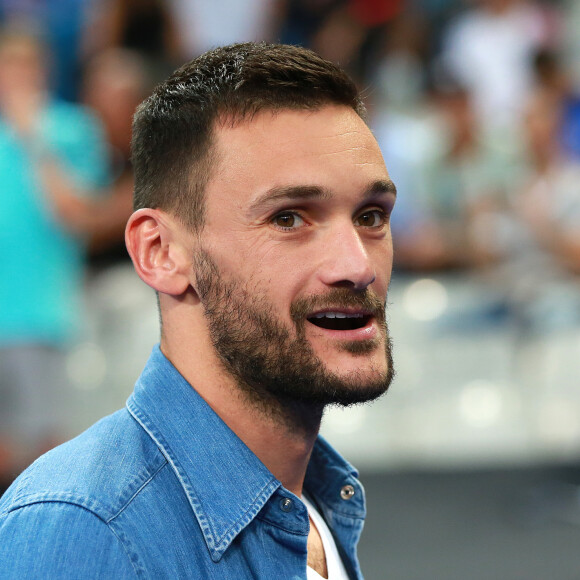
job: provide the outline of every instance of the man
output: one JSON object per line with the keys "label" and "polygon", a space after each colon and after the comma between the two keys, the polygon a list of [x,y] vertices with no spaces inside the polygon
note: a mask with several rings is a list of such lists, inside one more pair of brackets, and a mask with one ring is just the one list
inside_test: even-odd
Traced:
{"label": "man", "polygon": [[330,404],[347,405],[375,398],[386,391],[393,374],[384,310],[393,254],[388,219],[394,203],[394,190],[375,139],[363,120],[364,108],[353,83],[336,67],[303,48],[249,43],[217,49],[180,68],[139,107],[134,122],[135,211],[126,228],[126,242],[138,275],[158,293],[162,325],[160,347],[156,347],[125,409],[96,424],[84,434],[41,458],[11,487],[0,504],[0,578],[165,578],[250,579],[361,578],[355,551],[365,516],[364,495],[355,471],[317,434],[324,408]]}

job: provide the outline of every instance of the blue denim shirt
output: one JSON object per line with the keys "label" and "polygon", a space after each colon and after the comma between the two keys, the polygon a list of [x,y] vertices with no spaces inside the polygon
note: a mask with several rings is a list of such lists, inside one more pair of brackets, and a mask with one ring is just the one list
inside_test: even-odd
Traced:
{"label": "blue denim shirt", "polygon": [[[44,455],[22,474],[0,500],[0,578],[12,580],[114,578],[241,580],[306,579],[308,522],[307,510],[299,498],[288,491],[212,410],[156,346],[125,408],[102,420],[75,439]],[[364,492],[355,472],[322,438],[317,440],[303,486],[331,528],[351,579],[362,578],[355,553],[365,514]]]}

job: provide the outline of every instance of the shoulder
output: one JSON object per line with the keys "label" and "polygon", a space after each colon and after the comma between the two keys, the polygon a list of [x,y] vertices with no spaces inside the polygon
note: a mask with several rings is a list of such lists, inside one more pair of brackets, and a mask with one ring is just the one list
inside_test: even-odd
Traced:
{"label": "shoulder", "polygon": [[135,578],[137,573],[133,565],[131,555],[110,527],[94,514],[78,505],[60,502],[30,503],[0,516],[0,577],[4,580],[68,578]]}
{"label": "shoulder", "polygon": [[132,578],[140,568],[129,544],[111,523],[155,477],[168,463],[155,444],[125,409],[121,410],[97,423],[78,437],[44,455],[22,474],[0,500],[0,566],[2,579],[31,578],[67,578],[73,569],[76,577],[101,577]]}
{"label": "shoulder", "polygon": [[[0,580],[112,578],[123,580],[131,578],[222,578],[223,569],[233,567],[235,563],[216,566],[210,551],[214,541],[229,542],[232,534],[229,522],[231,509],[227,498],[211,511],[215,519],[208,519],[193,486],[202,487],[194,468],[187,475],[178,464],[170,464],[153,439],[127,410],[122,410],[99,422],[77,438],[43,456],[21,475],[0,501]],[[225,530],[223,535],[215,535],[215,526]],[[195,447],[187,445],[190,454],[195,456]],[[207,502],[214,501],[206,491]]]}
{"label": "shoulder", "polygon": [[78,437],[58,447],[40,458],[20,476],[0,501],[0,516],[34,504],[65,503],[83,508],[106,522],[115,517],[142,487],[146,485],[167,462],[155,444],[145,432],[133,419],[127,411],[123,409],[97,423]]}

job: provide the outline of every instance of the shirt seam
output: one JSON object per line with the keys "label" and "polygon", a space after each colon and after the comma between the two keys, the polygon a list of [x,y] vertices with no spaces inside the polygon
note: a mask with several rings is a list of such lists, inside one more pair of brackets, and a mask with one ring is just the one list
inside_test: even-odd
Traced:
{"label": "shirt seam", "polygon": [[141,492],[157,475],[160,471],[168,465],[167,458],[164,457],[165,460],[163,464],[158,467],[143,483],[126,502],[122,505],[118,511],[106,520],[103,520],[107,525],[122,514],[125,510]]}

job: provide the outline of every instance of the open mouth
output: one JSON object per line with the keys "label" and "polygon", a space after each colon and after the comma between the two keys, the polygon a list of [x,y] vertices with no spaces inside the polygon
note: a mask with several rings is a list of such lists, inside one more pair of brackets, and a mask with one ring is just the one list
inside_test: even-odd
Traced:
{"label": "open mouth", "polygon": [[319,312],[306,319],[311,323],[321,328],[332,330],[355,330],[365,327],[371,319],[371,315],[360,313],[330,312]]}

